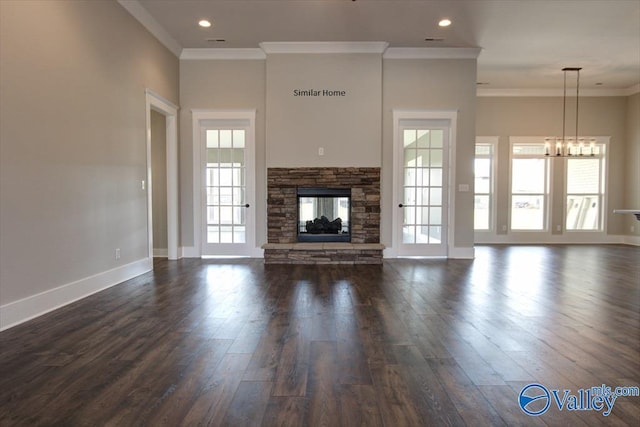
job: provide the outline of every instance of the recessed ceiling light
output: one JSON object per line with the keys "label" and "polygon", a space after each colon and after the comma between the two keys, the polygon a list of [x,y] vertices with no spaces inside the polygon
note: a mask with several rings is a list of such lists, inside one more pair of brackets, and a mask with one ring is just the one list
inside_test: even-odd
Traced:
{"label": "recessed ceiling light", "polygon": [[203,19],[198,22],[199,27],[208,28],[212,26],[211,22],[207,20]]}
{"label": "recessed ceiling light", "polygon": [[441,19],[438,24],[441,27],[446,27],[450,26],[452,22],[450,19],[444,18],[445,19]]}

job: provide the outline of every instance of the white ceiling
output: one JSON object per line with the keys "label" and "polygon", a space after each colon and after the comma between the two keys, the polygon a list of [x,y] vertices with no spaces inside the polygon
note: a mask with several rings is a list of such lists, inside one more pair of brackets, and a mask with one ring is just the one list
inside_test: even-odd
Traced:
{"label": "white ceiling", "polygon": [[[389,42],[389,47],[480,47],[481,51],[478,61],[478,82],[487,83],[482,89],[562,89],[563,79],[561,68],[566,67],[582,67],[580,78],[581,90],[637,90],[640,84],[640,0],[339,0],[119,0],[131,12],[131,6],[144,9],[177,44],[180,48],[258,48],[260,42],[355,41]],[[449,17],[454,22],[449,28],[439,28],[437,24],[442,17]],[[214,27],[207,29],[199,28],[196,23],[203,18],[210,19]],[[424,41],[429,37],[439,38],[443,41]],[[225,42],[206,41],[223,38]]]}

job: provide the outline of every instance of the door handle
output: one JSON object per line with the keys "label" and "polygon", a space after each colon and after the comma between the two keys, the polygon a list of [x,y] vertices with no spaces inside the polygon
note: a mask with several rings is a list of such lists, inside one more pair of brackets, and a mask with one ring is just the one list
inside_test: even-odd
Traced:
{"label": "door handle", "polygon": [[250,207],[250,204],[246,203],[248,204],[244,204],[246,205],[243,207],[248,208]]}
{"label": "door handle", "polygon": [[403,204],[401,203],[397,206],[400,208],[404,207],[403,206]]}

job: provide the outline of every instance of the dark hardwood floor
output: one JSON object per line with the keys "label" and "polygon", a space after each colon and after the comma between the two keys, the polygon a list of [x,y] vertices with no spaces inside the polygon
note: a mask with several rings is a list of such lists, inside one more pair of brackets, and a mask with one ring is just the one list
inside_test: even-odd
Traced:
{"label": "dark hardwood floor", "polygon": [[155,260],[155,270],[0,334],[0,426],[168,425],[361,426],[639,425],[640,397],[617,397],[609,417],[596,410],[569,411],[577,402],[568,397],[561,411],[552,400],[549,410],[536,418],[522,412],[517,396],[526,384],[539,383],[563,398],[596,385],[640,387],[640,247],[613,246],[478,246],[475,260],[391,260],[380,266],[265,266],[261,260],[230,261],[185,259],[178,261]]}

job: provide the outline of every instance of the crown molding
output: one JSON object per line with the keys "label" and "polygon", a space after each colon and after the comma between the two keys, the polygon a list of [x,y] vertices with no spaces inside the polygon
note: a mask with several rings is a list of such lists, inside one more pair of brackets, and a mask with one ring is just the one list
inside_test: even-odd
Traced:
{"label": "crown molding", "polygon": [[639,93],[640,93],[640,83],[637,84],[626,89],[626,95],[629,96]]}
{"label": "crown molding", "polygon": [[[564,97],[563,89],[501,89],[477,88],[476,93],[478,97]],[[627,96],[640,92],[640,84],[626,89],[588,89],[580,90],[580,97],[604,97]]]}
{"label": "crown molding", "polygon": [[164,28],[157,20],[151,16],[137,0],[117,0],[117,2],[137,20],[159,41],[177,57],[179,57],[183,48]]}
{"label": "crown molding", "polygon": [[179,56],[180,60],[263,60],[267,57],[265,53],[262,49],[256,48],[184,48]]}
{"label": "crown molding", "polygon": [[388,47],[388,42],[263,42],[259,44],[262,50],[267,54],[303,54],[307,53],[314,54],[330,54],[369,53],[382,54]]}
{"label": "crown molding", "polygon": [[481,48],[388,48],[384,53],[383,58],[386,59],[477,59],[481,51]]}

